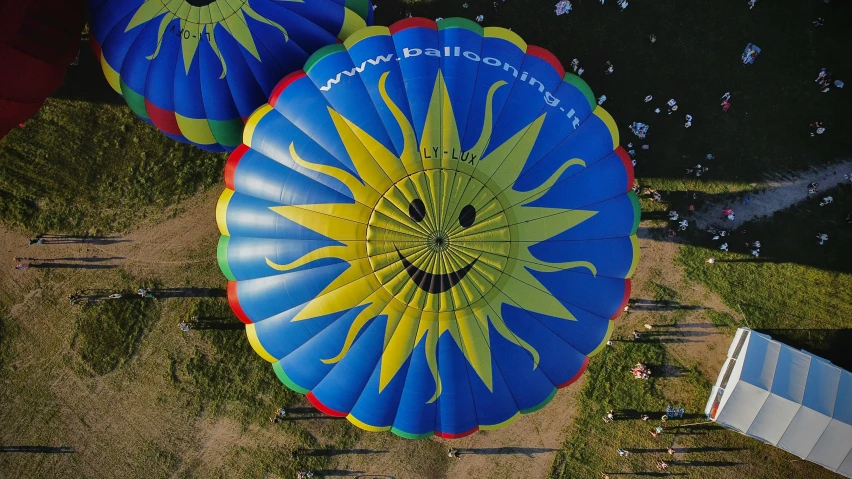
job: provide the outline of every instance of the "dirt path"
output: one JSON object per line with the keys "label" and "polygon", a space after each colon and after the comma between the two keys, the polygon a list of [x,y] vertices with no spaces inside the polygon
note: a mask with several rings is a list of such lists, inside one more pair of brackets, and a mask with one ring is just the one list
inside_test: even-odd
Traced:
{"label": "dirt path", "polygon": [[[767,178],[766,189],[748,197],[748,204],[732,204],[728,202],[719,202],[708,204],[703,208],[703,212],[696,215],[696,223],[699,228],[705,228],[714,223],[723,224],[730,229],[735,228],[745,222],[762,217],[771,215],[776,212],[787,208],[807,198],[807,187],[811,182],[819,183],[821,192],[827,190],[841,183],[850,181],[843,176],[852,174],[852,159],[833,165],[817,168],[793,175],[777,175]],[[727,207],[733,208],[735,215],[735,221],[721,221],[721,211]],[[812,201],[820,201],[825,195],[811,195]]]}
{"label": "dirt path", "polygon": [[[210,471],[230,460],[229,452],[247,444],[288,441],[285,435],[271,437],[266,430],[242,429],[228,419],[207,418],[195,421],[176,405],[162,400],[157,385],[164,381],[161,371],[165,364],[143,365],[141,360],[129,365],[143,374],[134,381],[128,379],[130,372],[93,381],[79,378],[70,368],[52,372],[46,385],[61,402],[63,435],[82,445],[76,460],[80,471],[97,466],[94,476],[109,476],[115,473],[133,475],[139,472],[132,459],[114,467],[103,465],[105,450],[137,450],[151,444],[176,455],[197,471]],[[444,474],[421,466],[435,461],[431,458],[442,455],[450,445],[463,451],[463,460],[452,463],[445,477],[456,478],[499,477],[546,477],[576,412],[575,397],[584,384],[584,379],[559,392],[551,404],[539,412],[521,417],[513,425],[497,431],[482,432],[458,441],[431,440],[429,446],[384,435],[363,434],[354,449],[383,450],[383,454],[339,454],[335,460],[337,469],[383,473],[398,477],[433,479]],[[9,257],[66,258],[96,258],[93,264],[117,266],[139,275],[153,274],[179,278],[196,263],[216,261],[209,257],[195,258],[188,255],[202,246],[213,245],[218,234],[212,210],[219,193],[215,188],[180,205],[185,212],[168,221],[142,227],[111,242],[91,242],[56,245],[29,245],[27,236],[0,228],[0,242]],[[635,309],[618,320],[615,337],[624,337],[644,324],[669,324],[671,316],[678,314],[678,326],[666,329],[668,352],[682,364],[697,364],[708,377],[715,378],[730,340],[728,333],[716,330],[701,307],[727,311],[721,301],[700,286],[688,283],[674,260],[679,245],[641,238],[642,260],[634,280],[633,299],[653,299],[655,286],[662,284],[678,292],[680,305],[700,308],[661,311],[652,307]],[[72,315],[63,295],[102,276],[99,270],[74,270],[56,278],[44,275],[37,269],[22,271],[0,267],[0,293],[10,312],[26,331],[26,342],[20,359],[33,363],[27,367],[48,369],[49,358],[37,355],[35,347],[62,354],[67,347],[71,321],[56,323],[56,315]],[[156,329],[139,352],[145,363],[164,361],[162,348],[172,348],[181,338],[176,331]],[[55,423],[45,422],[43,435],[55,429]]]}

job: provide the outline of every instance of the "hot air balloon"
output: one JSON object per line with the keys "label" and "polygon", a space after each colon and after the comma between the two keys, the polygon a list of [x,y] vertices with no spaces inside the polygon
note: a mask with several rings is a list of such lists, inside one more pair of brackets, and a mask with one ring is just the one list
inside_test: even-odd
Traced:
{"label": "hot air balloon", "polygon": [[30,118],[39,110],[45,99],[56,91],[63,82],[67,68],[77,55],[80,36],[84,21],[82,0],[19,0],[3,2],[0,6],[0,139],[14,127]]}
{"label": "hot air balloon", "polygon": [[465,19],[431,20],[412,18],[387,27],[369,27],[312,55],[302,70],[286,76],[248,122],[242,142],[225,164],[225,189],[217,205],[219,266],[228,280],[229,305],[244,323],[250,344],[289,388],[304,394],[317,409],[372,431],[390,431],[407,438],[439,437],[454,438],[507,425],[521,415],[541,409],[562,388],[576,380],[610,336],[614,319],[626,304],[639,255],[636,233],[640,209],[632,188],[633,170],[612,117],[598,105],[586,82],[565,71],[553,54],[502,28],[485,28]]}
{"label": "hot air balloon", "polygon": [[370,0],[88,0],[91,13],[90,23],[94,47],[109,83],[121,95],[136,114],[171,138],[217,152],[233,150],[239,144],[244,122],[253,111],[265,102],[277,82],[285,75],[300,68],[311,54],[321,47],[335,43],[372,21]]}

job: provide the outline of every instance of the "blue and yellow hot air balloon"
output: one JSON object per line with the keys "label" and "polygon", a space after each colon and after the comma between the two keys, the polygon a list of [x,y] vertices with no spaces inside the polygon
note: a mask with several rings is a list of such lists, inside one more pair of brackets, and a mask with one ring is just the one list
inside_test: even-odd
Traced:
{"label": "blue and yellow hot air balloon", "polygon": [[373,10],[369,0],[88,0],[93,44],[109,84],[124,98],[135,113],[173,139],[194,144],[208,151],[230,151],[239,145],[244,122],[252,112],[266,101],[276,83],[285,75],[302,67],[309,56],[321,47],[335,43],[372,21]]}
{"label": "blue and yellow hot air balloon", "polygon": [[250,117],[241,145],[229,158],[216,216],[221,233],[218,254],[233,311],[245,324],[249,341],[289,388],[305,394],[316,408],[372,431],[390,430],[405,438],[439,437],[454,438],[504,426],[523,414],[543,408],[561,388],[575,381],[611,334],[613,321],[627,301],[639,254],[636,236],[640,208],[632,188],[633,168],[610,115],[597,105],[586,82],[566,72],[551,52],[527,44],[509,29],[483,28],[465,19],[434,21],[417,18],[358,31],[342,44],[325,47],[311,56],[304,68],[280,81],[268,102]]}

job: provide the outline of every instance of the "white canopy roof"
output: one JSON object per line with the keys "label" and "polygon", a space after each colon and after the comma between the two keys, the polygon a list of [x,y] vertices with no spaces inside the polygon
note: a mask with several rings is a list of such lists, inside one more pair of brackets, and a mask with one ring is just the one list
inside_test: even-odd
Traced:
{"label": "white canopy roof", "polygon": [[713,389],[705,410],[709,418],[724,426],[771,444],[852,479],[852,374],[824,359],[775,341],[771,337],[742,327],[737,332],[728,352],[728,357]]}

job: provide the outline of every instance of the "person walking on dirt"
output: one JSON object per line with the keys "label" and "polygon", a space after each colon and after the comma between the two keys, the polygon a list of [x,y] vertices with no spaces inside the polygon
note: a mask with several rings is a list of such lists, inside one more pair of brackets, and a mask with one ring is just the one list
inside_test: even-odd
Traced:
{"label": "person walking on dirt", "polygon": [[447,457],[453,458],[460,459],[460,455],[458,449],[450,448],[447,453]]}

